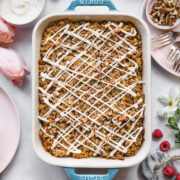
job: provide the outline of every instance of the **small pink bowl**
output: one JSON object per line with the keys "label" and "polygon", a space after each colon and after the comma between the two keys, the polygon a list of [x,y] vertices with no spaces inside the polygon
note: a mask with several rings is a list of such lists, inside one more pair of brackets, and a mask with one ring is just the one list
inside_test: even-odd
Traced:
{"label": "small pink bowl", "polygon": [[157,3],[157,0],[148,0],[148,2],[146,8],[146,15],[149,22],[156,28],[163,30],[168,30],[172,29],[177,26],[180,22],[180,18],[177,19],[173,26],[164,25],[160,25],[156,23],[153,22],[150,16],[149,11],[153,6],[156,1]]}

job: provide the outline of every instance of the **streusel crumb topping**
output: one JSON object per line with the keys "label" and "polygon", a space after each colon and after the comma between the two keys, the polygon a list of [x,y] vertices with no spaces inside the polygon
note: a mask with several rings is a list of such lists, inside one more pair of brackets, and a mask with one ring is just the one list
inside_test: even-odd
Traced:
{"label": "streusel crumb topping", "polygon": [[71,157],[76,158],[101,157],[115,159],[124,159],[124,156],[131,156],[135,155],[141,146],[144,140],[144,132],[143,123],[145,106],[144,101],[142,74],[143,65],[142,54],[142,41],[140,33],[132,23],[124,22],[119,23],[110,21],[95,22],[89,21],[81,21],[75,22],[68,20],[62,20],[51,23],[43,32],[41,44],[39,64],[39,114],[38,118],[40,122],[40,137],[45,150],[57,157]]}

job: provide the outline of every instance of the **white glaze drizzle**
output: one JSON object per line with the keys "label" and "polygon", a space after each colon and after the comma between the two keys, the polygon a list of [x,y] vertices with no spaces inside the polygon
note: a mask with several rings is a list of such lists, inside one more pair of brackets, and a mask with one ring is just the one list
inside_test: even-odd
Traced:
{"label": "white glaze drizzle", "polygon": [[[43,117],[38,116],[39,121],[49,122],[51,126],[49,127],[55,126],[59,131],[56,139],[46,132],[41,125],[40,129],[50,138],[54,140],[53,144],[51,148],[52,149],[59,145],[67,149],[67,155],[70,153],[81,153],[81,151],[77,148],[82,145],[94,152],[94,157],[101,152],[106,155],[106,152],[100,147],[104,144],[108,144],[114,148],[110,154],[111,157],[118,151],[126,153],[128,149],[136,140],[143,128],[144,127],[139,127],[132,131],[136,124],[143,115],[145,107],[145,104],[137,111],[135,115],[131,116],[127,111],[133,108],[138,108],[140,104],[144,101],[140,98],[136,103],[125,109],[117,109],[114,105],[126,95],[129,94],[135,98],[136,94],[133,89],[137,84],[141,84],[145,82],[139,81],[127,87],[120,83],[120,80],[123,80],[129,76],[137,76],[135,71],[138,67],[137,63],[133,60],[127,57],[127,54],[131,54],[136,51],[136,47],[129,43],[126,38],[131,36],[134,37],[137,33],[135,28],[132,28],[130,33],[122,29],[124,23],[120,23],[117,27],[116,23],[108,22],[106,25],[111,31],[105,35],[103,34],[104,30],[98,30],[96,31],[88,27],[89,23],[82,24],[72,31],[67,30],[71,27],[67,24],[61,28],[44,42],[45,45],[49,40],[55,44],[61,39],[62,41],[61,45],[60,45],[53,49],[53,46],[47,51],[43,61],[48,63],[53,66],[58,68],[59,71],[53,79],[50,75],[54,71],[49,71],[49,74],[41,72],[40,75],[44,82],[46,79],[51,81],[45,90],[40,87],[38,89],[43,95],[43,102],[48,105],[49,109]],[[114,61],[110,66],[112,67],[105,74],[106,67],[100,70],[104,77],[111,78],[109,75],[113,68],[126,74],[117,78],[113,84],[105,81],[96,79],[98,72],[92,75],[84,74],[83,71],[90,67],[93,69],[88,73],[90,74],[95,68],[92,62],[88,62],[89,58],[94,59],[93,55],[98,51],[102,52],[104,56],[101,60],[96,59],[97,63],[97,66],[103,63],[103,60],[110,56],[111,50],[115,51],[119,47],[126,49],[127,53],[122,53],[118,51],[121,55],[120,59],[112,58]],[[117,127],[112,130],[106,126],[108,123],[101,125],[97,120],[102,116],[109,118],[105,113],[110,109],[120,113],[111,120],[115,122],[120,115],[124,115],[129,119],[122,126],[120,122]],[[48,117],[53,110],[60,112],[60,117],[56,118],[56,122],[60,121],[64,117],[71,121],[71,124],[65,130],[60,128],[48,120]],[[79,111],[77,107],[70,107],[65,101],[70,97],[74,97],[77,99],[72,103],[74,104],[86,94],[90,96],[83,101],[91,107],[84,112]],[[48,91],[54,83],[59,84],[59,87],[54,91],[57,92],[62,88],[66,89],[66,94],[60,99],[56,98],[57,102],[53,105],[49,100],[53,97],[53,94],[49,94]],[[70,61],[64,65],[60,65],[60,62],[69,54],[70,50],[76,50],[79,54]],[[50,55],[59,48],[62,48],[67,52],[56,61],[50,59]],[[116,35],[119,39],[118,43],[110,38],[113,28],[119,27],[121,31],[126,36],[120,37],[117,33]],[[73,143],[69,143],[65,138],[75,129],[80,134]],[[96,95],[103,90],[101,89],[97,89],[96,85],[101,82],[105,84],[104,89],[109,87],[109,89],[100,99]],[[98,125],[97,129],[93,131],[91,127],[83,123],[79,120],[83,117]],[[127,68],[127,72],[123,69],[117,68],[117,63],[123,67],[126,65],[120,62],[125,58],[134,65]],[[111,99],[106,96],[114,87],[122,91]],[[128,131],[125,131],[123,136],[118,132],[130,121],[134,122]],[[69,44],[63,44],[69,37],[80,40],[75,45]],[[102,51],[101,47],[105,45],[106,41],[111,41],[114,45],[106,51]],[[84,84],[97,91],[94,94],[81,90]],[[94,134],[103,141],[98,145],[90,140],[93,134]],[[81,42],[85,42],[87,46],[84,51],[80,51],[76,48]],[[74,70],[70,69],[71,65],[78,60],[82,61],[80,66]],[[103,104],[98,108],[87,100],[94,98],[96,102],[100,102]],[[68,83],[74,78],[83,84],[77,87],[78,83],[72,86]],[[109,137],[114,135],[122,139],[118,142],[114,141],[112,138],[106,139],[107,135]],[[62,103],[69,107],[63,112],[58,109],[58,108]],[[97,50],[91,55],[87,54],[86,50],[93,47]],[[89,32],[92,34],[83,37],[78,34],[84,30]],[[68,77],[64,82],[59,80],[63,73],[67,73]],[[96,111],[101,114],[95,118],[91,118],[91,115]],[[77,118],[73,116],[72,111],[78,112],[81,115]],[[80,72],[78,71],[85,62],[87,66]],[[88,84],[92,79],[97,81],[92,85]],[[104,105],[108,108],[103,111],[99,108]],[[95,148],[83,143],[89,141]],[[103,129],[109,132],[106,135],[101,132],[102,128]],[[77,128],[80,124],[83,129],[83,133]],[[88,39],[93,36],[96,36],[92,42]],[[83,93],[79,96],[74,93],[76,91]],[[105,97],[109,100],[107,102],[103,101],[103,97]],[[89,115],[85,114],[91,109],[93,109]],[[88,136],[84,135],[87,131],[91,132]],[[122,145],[127,141],[130,143],[126,146]],[[69,146],[64,145],[61,141],[65,141]],[[129,46],[127,47],[123,46],[122,42]],[[88,57],[84,60],[81,56],[85,56]],[[83,81],[85,77],[89,79],[87,81]],[[79,75],[84,78],[79,79]],[[85,139],[80,140],[81,136]],[[97,43],[101,43],[100,47]],[[71,87],[71,91],[67,89]],[[55,36],[57,40],[54,40]],[[107,103],[113,101],[113,103]]]}

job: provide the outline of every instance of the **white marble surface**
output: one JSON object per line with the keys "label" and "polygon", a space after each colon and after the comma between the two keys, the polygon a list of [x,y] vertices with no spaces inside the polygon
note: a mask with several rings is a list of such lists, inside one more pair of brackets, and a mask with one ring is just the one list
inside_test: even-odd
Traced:
{"label": "white marble surface", "polygon": [[[18,150],[13,160],[6,170],[0,175],[0,180],[65,180],[69,179],[63,169],[64,168],[52,166],[45,163],[38,158],[33,150],[32,145],[32,127],[31,104],[31,76],[27,77],[24,87],[21,88],[13,87],[11,83],[4,77],[0,74],[0,86],[4,87],[15,102],[19,113],[21,124],[21,138]],[[162,94],[168,92],[170,87],[179,85],[180,79],[173,76],[169,74],[165,71],[160,68],[153,60],[152,62],[152,121],[153,129],[160,127],[164,132],[164,139],[168,138],[172,144],[174,143],[173,139],[173,135],[172,131],[165,126],[166,122],[164,121],[160,121],[157,116],[157,111],[161,106],[159,102],[157,101],[157,97]],[[23,56],[31,70],[31,56],[31,45],[32,27],[26,28],[18,28],[16,33],[15,42],[9,46],[14,48]],[[131,14],[140,15],[141,8],[143,0],[113,0],[113,1],[117,8],[124,12],[133,13]],[[114,179],[117,180],[132,180],[144,179],[140,172],[139,165],[129,168],[120,169]],[[43,13],[41,16],[44,16],[50,13],[63,12],[68,6],[71,0],[47,0],[47,3]],[[160,142],[153,141],[152,150],[158,148]],[[86,10],[98,10],[93,8],[86,8]],[[176,153],[180,150],[175,150],[170,153]],[[178,162],[177,165],[180,171],[180,162]],[[106,8],[97,8],[100,10],[106,10]],[[82,10],[82,8],[78,10]]]}

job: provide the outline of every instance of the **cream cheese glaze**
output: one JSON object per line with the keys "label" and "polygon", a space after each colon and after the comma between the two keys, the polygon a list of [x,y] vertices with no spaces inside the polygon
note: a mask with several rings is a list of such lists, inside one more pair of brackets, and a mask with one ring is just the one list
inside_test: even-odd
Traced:
{"label": "cream cheese glaze", "polygon": [[1,16],[7,21],[13,24],[25,24],[30,22],[36,18],[40,13],[42,9],[44,4],[44,0],[1,0],[0,2],[0,6]]}

